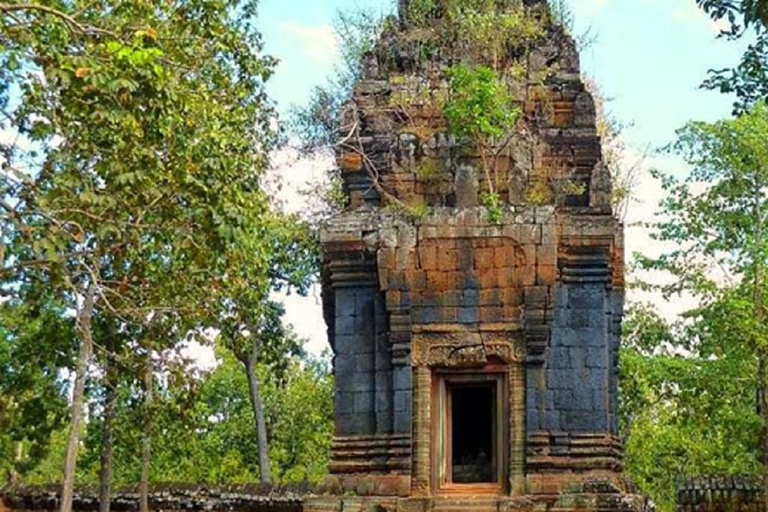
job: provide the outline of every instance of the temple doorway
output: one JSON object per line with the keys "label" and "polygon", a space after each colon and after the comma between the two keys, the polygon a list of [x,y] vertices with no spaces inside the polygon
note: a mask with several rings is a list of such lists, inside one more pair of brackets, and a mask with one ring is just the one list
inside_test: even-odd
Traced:
{"label": "temple doorway", "polygon": [[495,386],[491,383],[473,384],[459,384],[450,386],[449,392],[451,403],[451,451],[452,479],[453,483],[460,484],[495,483],[496,478],[495,443]]}
{"label": "temple doorway", "polygon": [[438,469],[437,482],[438,490],[459,492],[467,490],[496,492],[503,489],[506,436],[506,380],[503,373],[459,373],[441,375],[438,379],[436,403],[438,416],[436,452]]}

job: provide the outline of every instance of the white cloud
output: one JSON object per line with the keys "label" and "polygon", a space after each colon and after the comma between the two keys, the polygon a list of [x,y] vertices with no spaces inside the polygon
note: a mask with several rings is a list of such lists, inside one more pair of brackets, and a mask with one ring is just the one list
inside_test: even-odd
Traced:
{"label": "white cloud", "polygon": [[601,11],[605,8],[608,3],[608,0],[585,0],[587,5],[586,6],[586,10],[588,13],[593,15]]}
{"label": "white cloud", "polygon": [[295,293],[291,295],[281,294],[275,298],[284,304],[286,311],[284,319],[286,323],[292,326],[296,334],[307,341],[306,349],[313,355],[320,355],[325,349],[329,348],[327,329],[323,316],[320,286],[316,284],[310,290],[307,296],[301,296]]}
{"label": "white cloud", "polygon": [[210,338],[210,342],[205,345],[193,340],[183,342],[178,348],[179,354],[184,358],[193,361],[192,370],[200,372],[207,372],[211,371],[217,367],[219,363],[216,358],[212,342],[218,333],[211,332],[207,334]]}
{"label": "white cloud", "polygon": [[[626,259],[628,266],[634,260],[633,255],[637,253],[650,257],[658,257],[677,248],[674,243],[653,239],[653,228],[647,225],[660,220],[660,203],[665,194],[659,181],[651,176],[651,169],[659,169],[666,173],[681,175],[688,171],[686,164],[677,158],[669,156],[653,155],[644,159],[632,193],[632,200],[626,217],[625,240]],[[659,290],[644,290],[629,288],[626,296],[630,302],[641,303],[650,303],[668,321],[680,320],[682,314],[698,306],[698,301],[694,296],[687,294],[667,300]],[[638,280],[656,285],[669,284],[672,278],[669,274],[656,271],[635,271],[627,275],[627,283]],[[638,161],[642,156],[630,152],[626,157],[629,161]]]}
{"label": "white cloud", "polygon": [[[270,193],[276,206],[287,213],[297,214],[308,219],[317,218],[316,213],[322,206],[322,199],[317,192],[328,184],[328,171],[333,165],[333,158],[329,155],[322,155],[312,158],[303,158],[295,150],[281,150],[272,155],[273,166],[268,175]],[[307,348],[313,355],[320,355],[328,346],[327,328],[324,321],[319,286],[314,284],[307,296],[303,297],[295,293],[288,295],[284,293],[277,294],[274,298],[284,304],[286,310],[285,319],[286,323],[291,325],[298,336],[308,341]]]}
{"label": "white cloud", "polygon": [[717,34],[729,28],[729,24],[727,20],[723,19],[716,21],[711,19],[703,10],[699,8],[694,0],[680,0],[681,5],[670,12],[672,19],[681,24],[686,25],[695,25],[700,26],[704,24],[714,33]]}
{"label": "white cloud", "polygon": [[268,187],[272,198],[276,206],[286,213],[298,214],[305,218],[311,218],[313,213],[320,207],[317,191],[328,184],[328,170],[332,168],[334,164],[333,157],[329,154],[322,154],[310,158],[299,155],[297,151],[290,149],[276,151],[272,156],[272,167],[268,175]]}
{"label": "white cloud", "polygon": [[2,129],[0,132],[0,144],[10,145],[14,143],[17,137],[17,132],[7,129]]}
{"label": "white cloud", "polygon": [[334,60],[338,52],[339,41],[331,25],[307,25],[290,20],[280,24],[280,29],[295,38],[298,46],[303,54],[310,58],[322,60],[326,62],[330,62]]}

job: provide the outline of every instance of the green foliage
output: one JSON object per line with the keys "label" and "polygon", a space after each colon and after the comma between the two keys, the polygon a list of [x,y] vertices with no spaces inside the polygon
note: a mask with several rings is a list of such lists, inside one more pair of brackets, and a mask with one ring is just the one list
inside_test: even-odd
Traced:
{"label": "green foliage", "polygon": [[279,382],[272,378],[267,378],[266,400],[271,436],[270,452],[278,482],[317,482],[327,474],[333,430],[334,416],[334,384],[330,368],[325,358],[310,359],[300,362],[294,359],[287,370],[283,379]]}
{"label": "green foliage", "polygon": [[[302,288],[315,270],[315,240],[306,225],[272,211],[262,183],[270,149],[276,144],[275,116],[263,86],[271,75],[275,60],[262,55],[262,42],[254,24],[257,2],[250,0],[159,2],[72,2],[47,5],[7,3],[0,6],[1,130],[20,135],[14,143],[0,147],[4,169],[0,176],[0,291],[15,303],[41,307],[19,293],[34,283],[45,291],[46,301],[61,305],[60,315],[78,313],[82,368],[86,368],[92,335],[97,349],[103,348],[104,325],[114,324],[136,354],[121,358],[122,414],[136,426],[152,422],[160,442],[182,451],[180,436],[163,440],[165,423],[174,421],[184,409],[174,406],[192,392],[175,365],[159,360],[179,383],[170,384],[159,402],[169,408],[137,407],[144,360],[211,326],[228,330],[260,324],[271,305],[267,299],[273,290],[288,286]],[[73,343],[46,331],[46,343],[64,352]],[[122,455],[136,470],[136,450]],[[76,447],[79,425],[73,421],[71,444]],[[99,396],[91,406],[96,419],[99,412]],[[286,356],[275,347],[270,357]]]}
{"label": "green foliage", "polygon": [[488,139],[505,135],[514,125],[520,112],[514,105],[504,82],[492,68],[481,66],[473,69],[463,65],[458,65],[451,68],[448,73],[450,84],[450,95],[443,107],[443,112],[447,120],[451,132],[460,137],[466,137],[478,142],[484,142]]}
{"label": "green foliage", "polygon": [[32,289],[27,289],[23,295],[24,301],[9,301],[0,303],[0,470],[11,479],[23,477],[39,464],[48,452],[52,434],[65,424],[67,408],[66,386],[60,372],[70,366],[75,351],[72,319],[66,317],[61,303]]}
{"label": "green foliage", "polygon": [[737,2],[698,0],[698,4],[716,20],[726,19],[732,27],[723,34],[737,40],[751,27],[755,34],[736,69],[712,71],[703,87],[735,94],[734,112],[738,117],[714,123],[693,122],[678,131],[678,139],[669,149],[682,156],[693,170],[684,180],[660,174],[666,195],[662,204],[665,219],[658,224],[658,238],[678,247],[656,259],[640,258],[644,267],[668,271],[675,279],[661,288],[668,296],[681,292],[693,293],[700,301],[700,306],[687,314],[687,323],[671,327],[645,313],[645,322],[633,322],[648,344],[630,346],[622,356],[623,417],[631,411],[640,411],[630,424],[626,456],[627,469],[644,490],[652,494],[664,510],[673,510],[675,478],[693,475],[766,474],[760,456],[766,433],[765,368],[768,333],[765,320],[766,270],[768,266],[768,151],[764,145],[768,132],[768,109],[764,101],[768,96],[768,4],[763,0]]}
{"label": "green foliage", "polygon": [[[350,96],[353,83],[360,75],[362,61],[375,60],[379,70],[391,70],[392,64],[404,52],[415,58],[417,67],[435,59],[445,59],[448,63],[473,62],[478,66],[458,65],[451,68],[448,78],[453,87],[454,98],[427,98],[429,109],[437,114],[445,106],[449,107],[446,116],[453,132],[471,137],[471,143],[489,143],[488,137],[501,137],[505,129],[513,127],[519,114],[503,77],[507,69],[527,62],[525,57],[535,41],[542,38],[544,14],[536,7],[526,7],[517,2],[499,2],[495,0],[452,0],[445,2],[430,0],[414,0],[409,2],[405,30],[396,30],[392,18],[372,17],[368,12],[342,16],[336,30],[341,40],[343,63],[326,86],[316,89],[306,106],[293,112],[293,130],[299,141],[299,148],[306,153],[347,150],[357,152],[363,151],[356,137],[361,126],[352,109],[342,116],[342,110]],[[396,115],[411,118],[408,110],[414,101],[412,93],[395,93],[391,99],[391,105]],[[421,126],[415,121],[405,129],[424,139],[434,134],[434,127]],[[377,171],[366,162],[365,166],[371,175],[374,185],[385,196],[390,196],[378,182]],[[378,46],[373,44],[383,32],[388,44]],[[470,121],[470,126],[460,121]]]}
{"label": "green foliage", "polygon": [[[458,21],[458,36],[460,41],[465,41],[478,57],[488,60],[495,68],[506,62],[509,48],[524,49],[528,47],[543,34],[541,23],[537,17],[532,15],[528,9],[510,9],[498,12],[481,4],[469,7],[454,7],[455,13],[452,18]],[[485,1],[478,3],[483,4],[494,3]]]}
{"label": "green foliage", "polygon": [[67,430],[57,430],[52,432],[49,441],[48,449],[45,457],[20,476],[20,481],[25,484],[34,485],[45,485],[53,483],[57,483],[61,481],[66,452],[66,446],[68,435]]}
{"label": "green foliage", "polygon": [[[188,4],[182,9],[169,2],[138,4],[119,2],[109,5],[86,2],[67,5],[82,27],[72,27],[63,17],[29,9],[3,18],[4,55],[26,58],[16,71],[9,71],[10,86],[21,90],[17,109],[11,106],[3,127],[31,139],[33,151],[19,146],[8,151],[6,165],[17,172],[2,175],[3,190],[11,194],[13,207],[4,211],[4,218],[13,219],[10,249],[3,264],[14,263],[3,273],[18,280],[42,265],[65,276],[80,293],[96,280],[101,293],[96,302],[131,319],[144,318],[151,307],[185,309],[188,314],[204,306],[212,276],[231,274],[230,264],[247,275],[254,289],[265,290],[272,221],[258,180],[266,166],[266,151],[274,143],[273,113],[264,96],[264,82],[271,74],[274,60],[261,56],[259,36],[247,20],[256,3],[238,2]],[[31,159],[41,163],[25,174],[23,166]],[[248,259],[234,256],[236,252],[248,253]]]}
{"label": "green foliage", "polygon": [[768,1],[764,0],[743,0],[739,2],[734,2],[726,0],[696,0],[697,4],[706,12],[716,20],[727,19],[731,25],[732,35],[738,35],[741,31],[756,25],[768,26]]}
{"label": "green foliage", "polygon": [[545,205],[551,203],[553,196],[552,191],[548,182],[546,179],[535,179],[526,190],[526,200],[533,205]]}
{"label": "green foliage", "polygon": [[681,129],[670,150],[680,154],[693,170],[682,180],[663,175],[663,220],[657,224],[657,237],[675,247],[657,259],[639,258],[646,268],[667,271],[675,278],[661,289],[668,297],[683,292],[694,294],[701,304],[686,314],[686,322],[671,326],[647,311],[640,311],[626,321],[627,347],[622,357],[622,414],[629,439],[626,452],[628,472],[667,510],[674,509],[674,482],[677,477],[704,474],[724,475],[765,471],[759,462],[760,442],[764,429],[765,404],[755,408],[755,398],[765,391],[766,379],[759,369],[765,366],[768,332],[765,322],[766,269],[768,265],[768,149],[764,146],[768,133],[768,107],[760,104],[737,118],[711,123],[694,122]]}
{"label": "green foliage", "polygon": [[754,39],[750,40],[745,49],[740,63],[735,68],[710,71],[702,87],[736,95],[734,113],[739,114],[749,110],[755,103],[768,101],[768,0],[745,0],[738,2],[723,0],[697,0],[697,4],[716,21],[726,20],[730,26],[721,33],[729,39],[736,40],[751,32],[750,36],[754,35]]}
{"label": "green foliage", "polygon": [[429,206],[425,200],[421,197],[416,197],[406,205],[406,211],[409,216],[416,220],[421,220],[425,218],[429,214],[430,210]]}
{"label": "green foliage", "polygon": [[493,68],[482,66],[470,68],[463,65],[457,65],[448,70],[450,92],[442,108],[450,132],[471,145],[479,152],[488,186],[488,191],[481,198],[487,210],[489,220],[493,223],[500,222],[502,215],[501,201],[496,189],[495,177],[491,173],[494,159],[489,153],[494,152],[499,140],[512,130],[520,114],[519,108],[515,106],[505,83]]}
{"label": "green foliage", "polygon": [[396,201],[386,207],[388,211],[395,215],[410,219],[416,221],[420,221],[424,219],[429,215],[431,210],[425,199],[419,196],[416,196],[405,202],[401,201]]}
{"label": "green foliage", "polygon": [[537,8],[524,6],[517,2],[490,0],[449,0],[439,3],[434,0],[415,0],[410,3],[406,16],[410,25],[418,29],[410,36],[417,47],[437,47],[448,50],[448,55],[458,52],[457,57],[461,60],[470,59],[477,62],[485,62],[496,69],[510,63],[509,53],[525,53],[525,49],[543,35],[542,20],[547,17]]}
{"label": "green foliage", "polygon": [[[221,485],[251,483],[259,479],[256,439],[253,429],[253,416],[248,394],[248,383],[240,362],[226,349],[219,347],[216,354],[220,364],[211,372],[188,379],[170,379],[158,389],[154,411],[153,459],[150,480],[154,484],[194,482]],[[280,372],[267,365],[261,365],[258,371],[263,384],[273,474],[277,483],[316,482],[327,473],[333,427],[333,379],[325,357],[318,359],[302,356],[287,359]],[[139,381],[121,382],[119,389],[115,447],[115,485],[132,486],[138,481],[140,474],[140,451],[143,420]],[[102,421],[97,403],[92,401],[93,420],[88,424],[84,451],[78,475],[79,483],[94,484],[97,480]],[[60,479],[66,437],[55,431],[49,455],[22,479],[24,483],[47,484]]]}
{"label": "green foliage", "polygon": [[761,422],[754,408],[755,358],[732,340],[726,331],[730,322],[724,312],[729,307],[726,300],[694,313],[689,324],[668,324],[649,306],[637,305],[630,307],[623,327],[623,346],[620,365],[620,410],[621,430],[626,438],[625,455],[626,470],[643,491],[652,497],[662,512],[673,512],[676,507],[676,485],[680,478],[701,475],[722,475],[753,474],[759,471],[759,434]]}
{"label": "green foliage", "polygon": [[[532,72],[527,57],[534,46],[545,35],[545,25],[554,13],[567,14],[555,6],[526,6],[521,3],[491,0],[450,0],[443,2],[421,0],[409,3],[408,22],[412,27],[406,36],[412,46],[435,45],[441,49],[440,56],[450,56],[452,65],[447,72],[449,87],[448,97],[441,103],[441,110],[447,122],[449,131],[461,139],[469,154],[477,154],[480,158],[488,189],[483,201],[488,207],[490,218],[498,218],[499,178],[495,172],[497,156],[509,142],[509,134],[514,129],[521,112],[517,102],[531,97],[531,83],[542,82],[552,73],[552,67]],[[552,203],[554,197],[571,193],[566,190],[567,180],[558,177],[533,184],[543,189],[529,191],[535,205]]]}
{"label": "green foliage", "polygon": [[[21,93],[18,106],[6,114],[3,127],[31,139],[33,151],[20,146],[8,150],[6,166],[16,171],[0,177],[13,202],[2,214],[13,221],[3,271],[12,284],[44,268],[51,272],[50,284],[67,294],[70,305],[76,305],[90,285],[98,287],[97,314],[113,314],[141,324],[156,310],[153,322],[166,322],[164,330],[181,335],[215,306],[207,290],[217,277],[239,275],[254,293],[268,293],[273,221],[259,183],[275,135],[271,127],[273,113],[264,96],[263,82],[270,76],[274,60],[260,56],[260,40],[245,16],[231,16],[233,12],[253,13],[255,2],[192,3],[181,9],[169,2],[103,5],[85,2],[68,5],[82,26],[72,27],[62,16],[29,10],[2,18],[6,56],[24,55],[27,60],[8,76]],[[27,174],[23,167],[37,154],[40,164]],[[169,328],[183,319],[188,325]]]}
{"label": "green foliage", "polygon": [[417,25],[424,25],[433,19],[437,14],[437,2],[434,0],[409,0],[407,16],[408,21]]}
{"label": "green foliage", "polygon": [[739,114],[748,110],[755,104],[768,101],[768,32],[765,28],[757,34],[755,42],[749,44],[743,54],[741,62],[735,68],[714,71],[710,72],[708,77],[703,84],[704,88],[718,91],[722,93],[735,95],[736,99],[733,106],[734,114]]}
{"label": "green foliage", "polygon": [[444,173],[438,160],[430,158],[425,158],[419,164],[415,171],[416,176],[423,181],[432,181],[438,179]]}
{"label": "green foliage", "polygon": [[482,195],[481,200],[483,205],[486,209],[487,219],[492,224],[499,224],[502,222],[504,210],[500,198],[496,192],[487,192]]}
{"label": "green foliage", "polygon": [[768,105],[757,105],[752,111],[737,118],[714,123],[694,122],[678,131],[678,140],[669,149],[681,155],[692,168],[691,173],[682,181],[670,176],[662,175],[662,184],[667,195],[662,206],[669,219],[659,223],[657,237],[664,241],[675,242],[678,248],[657,260],[643,262],[649,267],[669,271],[676,277],[676,281],[663,288],[668,295],[686,289],[702,295],[715,294],[719,288],[717,278],[709,272],[713,268],[723,268],[732,276],[743,274],[752,275],[757,268],[765,265],[768,258],[768,197],[768,150],[764,142],[768,136]]}

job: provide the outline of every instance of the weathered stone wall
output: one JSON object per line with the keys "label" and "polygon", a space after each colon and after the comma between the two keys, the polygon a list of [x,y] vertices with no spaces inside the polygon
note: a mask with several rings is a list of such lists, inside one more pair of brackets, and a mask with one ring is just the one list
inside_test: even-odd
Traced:
{"label": "weathered stone wall", "polygon": [[562,241],[558,266],[559,270],[551,332],[544,362],[541,366],[529,365],[527,369],[528,404],[527,420],[528,436],[528,470],[536,472],[576,471],[590,469],[620,472],[622,455],[616,413],[618,354],[623,303],[622,283],[612,281],[622,275],[620,265],[623,244],[620,234],[612,240],[595,229],[594,221],[581,217],[583,224],[581,238]]}
{"label": "weathered stone wall", "polygon": [[414,53],[412,26],[403,21],[386,29],[375,51],[364,59],[362,76],[343,112],[337,158],[349,203],[346,211],[327,222],[321,233],[325,314],[335,355],[336,386],[336,435],[326,492],[362,496],[429,497],[435,489],[435,372],[459,369],[477,372],[490,364],[500,368],[509,386],[505,492],[515,495],[551,495],[594,478],[621,486],[622,452],[617,433],[616,403],[619,332],[623,312],[624,254],[621,224],[612,216],[610,175],[603,163],[594,102],[581,77],[574,41],[559,27],[549,26],[528,57],[532,75],[550,70],[547,80],[505,78],[521,116],[513,131],[485,151],[495,154],[489,168],[502,204],[501,218],[491,220],[480,198],[491,188],[482,169],[489,161],[478,150],[449,134],[440,104],[448,93],[448,68],[467,59],[439,47],[433,57],[423,60]]}
{"label": "weathered stone wall", "polygon": [[[216,488],[192,485],[172,485],[152,489],[149,497],[150,509],[154,511],[216,511],[239,512],[303,512],[303,497],[313,489],[310,485],[287,487],[252,485],[220,487]],[[56,512],[59,506],[59,488],[51,486],[39,487],[10,488],[0,492],[0,512]],[[136,489],[115,491],[110,508],[116,512],[127,511],[139,510],[139,495]],[[99,510],[98,493],[95,489],[80,489],[75,493],[73,508],[76,512],[90,512]]]}
{"label": "weathered stone wall", "polygon": [[[408,204],[418,200],[429,206],[446,207],[476,206],[480,193],[489,191],[487,176],[478,170],[483,167],[483,158],[478,149],[467,147],[447,132],[447,123],[442,113],[441,102],[449,96],[448,69],[463,59],[445,54],[424,61],[413,54],[419,51],[410,46],[414,29],[406,25],[400,30],[390,30],[383,35],[377,51],[365,61],[361,80],[354,86],[352,98],[343,112],[341,136],[345,141],[340,147],[338,158],[351,209],[365,204],[379,206],[398,201]],[[546,73],[548,69],[556,70],[545,82],[520,80],[509,82],[509,90],[522,115],[516,128],[502,144],[485,150],[496,155],[489,164],[496,183],[495,190],[504,202],[519,205],[528,203],[532,186],[557,187],[559,181],[582,185],[582,191],[566,194],[556,201],[569,206],[610,207],[610,177],[602,162],[600,137],[597,132],[595,103],[581,78],[578,53],[572,40],[559,26],[548,26],[546,35],[529,56],[530,76]]]}
{"label": "weathered stone wall", "polygon": [[[517,207],[508,209],[499,225],[488,222],[483,208],[434,208],[426,218],[415,220],[381,210],[351,212],[333,219],[324,230],[322,238],[329,271],[326,299],[333,298],[338,410],[332,472],[347,475],[340,484],[345,491],[381,494],[382,471],[392,477],[383,484],[390,493],[400,494],[418,479],[429,478],[419,466],[429,462],[431,437],[429,373],[419,373],[418,368],[480,367],[491,358],[513,365],[521,362],[522,387],[520,417],[513,417],[515,434],[522,434],[529,488],[547,492],[564,485],[563,475],[585,472],[621,473],[621,447],[615,432],[616,362],[622,299],[622,240],[613,218],[589,209],[569,214],[551,207]],[[423,397],[412,394],[416,384],[426,393]]]}
{"label": "weathered stone wall", "polygon": [[679,484],[677,492],[677,506],[678,512],[765,512],[763,484],[758,477],[741,477],[702,477],[685,480]]}

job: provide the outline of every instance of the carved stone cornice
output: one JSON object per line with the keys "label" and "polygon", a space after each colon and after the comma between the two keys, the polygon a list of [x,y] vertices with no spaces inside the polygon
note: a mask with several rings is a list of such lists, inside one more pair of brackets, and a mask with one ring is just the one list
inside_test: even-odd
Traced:
{"label": "carved stone cornice", "polygon": [[422,332],[413,335],[413,344],[412,365],[435,368],[475,368],[484,366],[494,359],[500,360],[508,364],[519,363],[525,360],[525,346],[518,332]]}
{"label": "carved stone cornice", "polygon": [[600,432],[593,433],[587,432],[529,432],[527,442],[527,467],[532,472],[572,471],[583,472],[600,470],[620,473],[623,468],[623,456],[622,443],[616,435]]}
{"label": "carved stone cornice", "polygon": [[332,288],[339,288],[372,287],[378,283],[375,261],[363,252],[359,258],[339,260],[331,261],[328,266]]}
{"label": "carved stone cornice", "polygon": [[544,364],[545,356],[550,341],[553,316],[552,290],[550,286],[529,286],[524,289],[524,311],[525,341],[527,352],[526,362],[531,365]]}
{"label": "carved stone cornice", "polygon": [[332,453],[329,468],[332,474],[382,472],[410,472],[411,435],[387,434],[372,436],[359,436],[335,437],[332,444]]}
{"label": "carved stone cornice", "polygon": [[612,279],[612,268],[610,244],[606,245],[570,246],[561,246],[561,252],[559,258],[560,271],[563,283],[581,283],[585,284],[594,283],[610,283]]}

